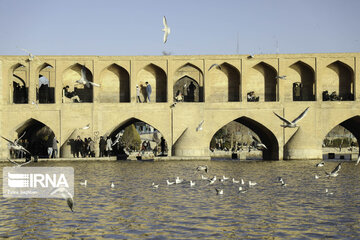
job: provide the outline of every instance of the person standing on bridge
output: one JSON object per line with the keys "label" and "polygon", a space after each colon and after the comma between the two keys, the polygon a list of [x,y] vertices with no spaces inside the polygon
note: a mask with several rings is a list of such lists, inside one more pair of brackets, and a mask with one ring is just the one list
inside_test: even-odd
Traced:
{"label": "person standing on bridge", "polygon": [[148,102],[151,102],[150,98],[151,92],[152,94],[152,89],[150,84],[147,82],[146,83],[146,94],[147,92],[146,101],[148,98]]}
{"label": "person standing on bridge", "polygon": [[136,85],[136,101],[137,103],[141,103],[140,94],[140,89],[138,85]]}

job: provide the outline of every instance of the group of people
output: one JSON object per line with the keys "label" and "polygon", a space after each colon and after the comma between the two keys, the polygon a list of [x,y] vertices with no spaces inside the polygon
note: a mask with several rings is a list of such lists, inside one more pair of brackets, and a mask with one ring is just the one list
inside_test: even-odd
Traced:
{"label": "group of people", "polygon": [[152,89],[151,85],[147,82],[145,82],[145,86],[144,87],[141,83],[140,88],[139,85],[136,85],[136,100],[139,104],[140,103],[142,102],[140,97],[141,95],[142,94],[144,98],[144,102],[151,102],[151,97]]}
{"label": "group of people", "polygon": [[252,92],[247,93],[247,101],[250,102],[258,102],[259,100],[259,96],[256,96],[254,92],[255,91],[250,91]]}
{"label": "group of people", "polygon": [[95,143],[90,137],[88,138],[84,138],[84,140],[82,140],[80,136],[76,136],[78,137],[74,140],[73,139],[70,141],[71,151],[74,157],[95,157]]}

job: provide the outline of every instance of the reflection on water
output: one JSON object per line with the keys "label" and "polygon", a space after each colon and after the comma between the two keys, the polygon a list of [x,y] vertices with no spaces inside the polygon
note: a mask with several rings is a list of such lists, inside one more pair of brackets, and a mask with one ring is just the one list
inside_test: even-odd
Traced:
{"label": "reflection on water", "polygon": [[[360,195],[359,184],[360,166],[355,167],[353,162],[345,162],[338,177],[329,179],[324,177],[324,170],[331,171],[338,162],[327,162],[324,168],[316,168],[314,161],[283,161],[273,162],[251,161],[212,161],[208,162],[192,161],[174,162],[69,162],[55,163],[49,162],[39,163],[35,166],[73,166],[75,171],[75,179],[74,214],[70,211],[63,199],[0,199],[0,237],[17,238],[84,238],[183,239],[205,238],[210,239],[253,238],[301,238],[312,239],[325,238],[346,239],[357,238],[360,234]],[[244,193],[238,193],[239,184],[234,184],[230,181],[218,182],[213,187],[205,180],[201,180],[201,174],[195,174],[195,168],[206,163],[210,168],[209,176],[226,176],[237,179],[243,178],[246,182],[250,180],[259,183]],[[188,181],[183,184],[167,186],[166,179],[174,180],[178,176]],[[277,179],[280,175],[288,185],[282,188]],[[224,195],[216,195],[215,187],[224,189]],[[81,186],[79,182],[88,179],[88,187]],[[188,180],[196,180],[196,186],[190,187]],[[160,185],[158,189],[151,188],[152,181]],[[114,181],[115,188],[110,188],[111,181]],[[332,194],[324,193],[327,187]],[[320,175],[320,179],[315,180],[315,174]],[[1,167],[10,165],[2,162]]]}

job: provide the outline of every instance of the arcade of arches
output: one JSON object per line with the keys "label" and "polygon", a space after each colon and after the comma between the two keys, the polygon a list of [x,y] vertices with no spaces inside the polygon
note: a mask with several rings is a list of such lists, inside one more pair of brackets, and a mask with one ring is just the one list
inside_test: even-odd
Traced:
{"label": "arcade of arches", "polygon": [[[157,129],[165,139],[168,145],[168,153],[178,156],[208,156],[212,153],[209,148],[213,136],[222,127],[233,121],[246,127],[265,144],[270,148],[259,155],[264,159],[277,159],[318,158],[323,154],[322,147],[325,137],[333,128],[339,124],[350,131],[358,140],[356,123],[360,110],[360,83],[358,74],[360,70],[360,53],[343,53],[339,54],[296,54],[260,55],[252,57],[245,55],[213,56],[74,56],[42,56],[40,60],[28,61],[26,56],[0,56],[0,90],[1,94],[0,135],[14,140],[26,132],[23,138],[28,140],[31,150],[42,156],[46,151],[35,148],[46,144],[46,138],[56,136],[59,141],[59,146],[63,146],[73,131],[91,123],[88,131],[78,130],[83,136],[94,138],[101,135],[110,134],[117,123],[136,119],[147,123]],[[281,121],[272,113],[274,112],[292,120],[307,106],[310,110],[298,129],[284,129],[280,127]],[[140,87],[139,100],[144,103],[148,94],[145,87],[147,81],[151,85],[150,104],[138,104],[136,85]],[[5,158],[9,153],[5,141],[0,141],[1,158]],[[76,82],[82,77],[99,86],[85,86]],[[79,97],[80,102],[64,95],[64,89],[67,85],[71,95]],[[202,131],[196,131],[199,122],[203,122]],[[179,103],[174,107],[169,107],[179,99]]]}

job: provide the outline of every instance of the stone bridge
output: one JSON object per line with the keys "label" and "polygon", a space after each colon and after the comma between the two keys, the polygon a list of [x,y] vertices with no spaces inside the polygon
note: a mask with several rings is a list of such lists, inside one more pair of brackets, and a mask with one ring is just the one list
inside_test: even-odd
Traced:
{"label": "stone bridge", "polygon": [[[160,131],[166,140],[169,147],[169,155],[178,156],[210,156],[209,148],[212,137],[222,127],[232,121],[236,121],[252,129],[269,148],[263,152],[263,159],[322,159],[322,144],[326,134],[339,124],[350,130],[359,141],[360,129],[360,108],[359,53],[340,53],[336,54],[291,54],[257,55],[155,56],[36,56],[31,62],[27,56],[0,56],[0,135],[14,140],[26,131],[26,137],[36,145],[39,139],[47,140],[50,135],[55,135],[60,143],[60,156],[70,157],[69,139],[77,136],[90,137],[97,140],[99,136],[108,135],[113,136],[122,128],[138,120],[145,122]],[[306,107],[310,107],[307,116],[301,120],[299,128],[287,129],[280,127],[281,121],[272,113],[275,112],[290,120],[298,116]],[[146,81],[152,86],[151,103],[138,103],[136,97],[136,85],[141,86],[140,97],[144,102]],[[88,88],[75,82],[81,77],[81,69],[84,69],[88,80],[102,86]],[[82,99],[80,103],[75,102],[64,96],[65,85]],[[0,158],[7,158],[9,154],[6,141],[0,140]],[[184,93],[184,101],[171,108],[175,97],[180,92]],[[252,101],[249,97],[249,92],[254,92],[254,96],[258,97],[258,101]],[[204,120],[202,131],[196,131],[196,127]],[[85,130],[80,128],[90,123],[90,128]],[[217,65],[209,69],[213,64]]]}

